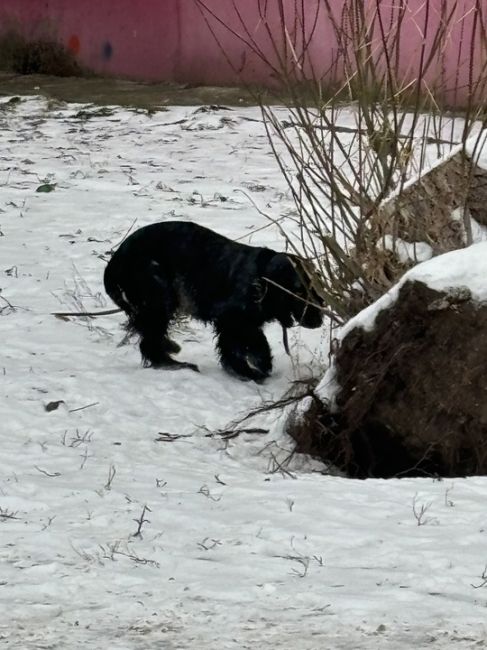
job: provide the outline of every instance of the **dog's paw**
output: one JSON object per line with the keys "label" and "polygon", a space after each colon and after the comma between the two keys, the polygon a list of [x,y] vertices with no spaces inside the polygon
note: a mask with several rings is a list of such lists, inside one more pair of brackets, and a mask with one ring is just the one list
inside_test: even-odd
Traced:
{"label": "dog's paw", "polygon": [[200,372],[199,367],[195,364],[187,362],[179,362],[179,367],[186,368],[193,370],[195,372]]}
{"label": "dog's paw", "polygon": [[173,340],[169,338],[165,338],[164,341],[164,346],[168,353],[174,354],[178,354],[181,350],[181,346]]}
{"label": "dog's paw", "polygon": [[228,363],[222,363],[224,370],[229,374],[243,381],[254,381],[258,383],[261,383],[269,377],[271,371],[263,370],[246,358],[244,364],[241,360],[238,364],[232,365]]}
{"label": "dog's paw", "polygon": [[163,363],[152,363],[150,366],[156,369],[173,370],[189,369],[195,372],[200,372],[199,367],[195,364],[188,362],[180,362],[172,359]]}

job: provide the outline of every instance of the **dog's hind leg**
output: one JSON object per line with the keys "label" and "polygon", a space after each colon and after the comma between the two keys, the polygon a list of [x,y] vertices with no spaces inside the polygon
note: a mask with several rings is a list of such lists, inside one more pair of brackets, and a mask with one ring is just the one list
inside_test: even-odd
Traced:
{"label": "dog's hind leg", "polygon": [[272,356],[268,342],[260,327],[249,327],[241,323],[218,322],[215,326],[217,337],[217,345],[221,363],[224,369],[231,374],[236,374],[241,378],[259,381],[268,377],[272,370]]}
{"label": "dog's hind leg", "polygon": [[179,369],[188,368],[195,371],[199,371],[198,367],[194,364],[175,360],[169,355],[176,353],[180,350],[180,346],[166,336],[161,336],[162,332],[167,331],[169,320],[159,311],[146,308],[142,308],[131,320],[131,324],[138,333],[140,337],[140,341],[139,346],[143,361],[143,366],[148,367],[174,369]]}
{"label": "dog's hind leg", "polygon": [[187,368],[198,371],[198,367],[194,364],[176,361],[170,355],[180,351],[180,346],[169,338],[167,333],[170,322],[177,308],[176,299],[170,284],[154,272],[153,266],[149,266],[132,274],[128,285],[123,288],[130,304],[129,321],[129,329],[139,335],[140,339],[139,347],[145,367],[176,369]]}

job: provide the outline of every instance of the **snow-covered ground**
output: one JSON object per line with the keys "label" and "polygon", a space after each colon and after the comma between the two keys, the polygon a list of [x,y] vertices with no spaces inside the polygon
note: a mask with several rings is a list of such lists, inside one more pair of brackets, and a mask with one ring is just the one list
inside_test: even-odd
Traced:
{"label": "snow-covered ground", "polygon": [[263,386],[225,376],[216,361],[211,331],[191,322],[174,337],[184,346],[179,358],[197,362],[202,373],[142,370],[136,345],[116,347],[123,335],[120,315],[66,322],[52,317],[51,311],[107,308],[101,280],[107,253],[129,229],[162,219],[191,219],[241,241],[283,248],[277,228],[268,225],[248,197],[275,219],[293,210],[255,108],[205,113],[187,106],[149,115],[118,109],[82,119],[86,107],[49,105],[41,98],[0,105],[0,386],[0,647],[14,649],[231,649],[478,648],[487,645],[487,589],[481,576],[487,564],[487,479],[356,481],[323,475],[310,463],[296,461],[276,472],[292,445],[284,439],[276,416],[257,420],[269,433],[242,434],[228,440],[215,432],[252,407],[283,395],[291,380],[306,376],[327,358],[326,333],[302,331],[293,336],[293,360],[285,355],[278,326],[268,330],[275,357],[275,373]]}

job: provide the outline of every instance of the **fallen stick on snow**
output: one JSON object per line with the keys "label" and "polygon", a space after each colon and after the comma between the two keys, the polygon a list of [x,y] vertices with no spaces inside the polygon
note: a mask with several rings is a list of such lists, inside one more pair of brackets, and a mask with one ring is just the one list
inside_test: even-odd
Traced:
{"label": "fallen stick on snow", "polygon": [[58,318],[62,319],[70,317],[81,317],[85,316],[90,317],[95,317],[100,316],[109,315],[121,312],[123,310],[116,308],[118,309],[113,309],[101,311],[93,312],[51,312],[51,316],[52,315]]}

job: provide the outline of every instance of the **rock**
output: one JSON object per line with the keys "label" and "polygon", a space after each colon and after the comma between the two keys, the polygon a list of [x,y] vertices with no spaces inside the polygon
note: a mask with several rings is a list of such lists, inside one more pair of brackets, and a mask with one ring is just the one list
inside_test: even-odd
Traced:
{"label": "rock", "polygon": [[[487,292],[487,243],[445,255],[415,267],[392,292],[381,300],[381,309],[372,307],[352,321],[338,343],[327,381],[327,391],[311,401],[301,416],[290,419],[288,431],[296,440],[298,450],[317,456],[349,476],[362,478],[425,475],[456,476],[487,474],[487,304],[484,300]],[[445,275],[444,289],[440,289],[442,268]]]}
{"label": "rock", "polygon": [[[360,271],[359,275],[367,288],[366,293],[352,292],[346,312],[353,315],[390,288],[408,269],[427,258],[462,248],[481,238],[478,230],[487,224],[487,171],[477,164],[475,155],[466,152],[458,145],[428,168],[424,168],[418,176],[410,179],[369,212],[364,233],[351,253],[351,261]],[[475,150],[476,135],[467,148]]]}
{"label": "rock", "polygon": [[487,227],[487,171],[484,169],[474,165],[471,172],[470,191],[467,200],[467,206],[470,211],[472,217],[480,224]]}

